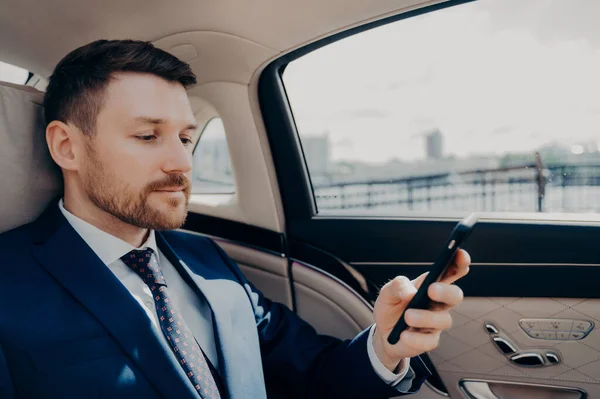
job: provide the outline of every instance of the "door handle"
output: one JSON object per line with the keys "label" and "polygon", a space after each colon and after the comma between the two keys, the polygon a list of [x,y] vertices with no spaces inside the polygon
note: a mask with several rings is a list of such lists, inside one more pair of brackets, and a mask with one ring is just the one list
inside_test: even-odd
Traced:
{"label": "door handle", "polygon": [[463,394],[469,399],[492,399],[515,398],[528,398],[532,397],[564,399],[587,399],[587,393],[583,390],[578,388],[515,382],[486,380],[466,379],[461,379],[458,385]]}
{"label": "door handle", "polygon": [[500,399],[492,392],[488,383],[483,381],[462,381],[460,386],[469,399]]}

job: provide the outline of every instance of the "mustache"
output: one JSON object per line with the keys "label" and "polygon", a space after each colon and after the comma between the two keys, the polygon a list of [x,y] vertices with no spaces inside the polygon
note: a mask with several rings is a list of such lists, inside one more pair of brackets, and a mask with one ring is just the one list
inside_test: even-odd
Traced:
{"label": "mustache", "polygon": [[183,187],[183,192],[189,193],[191,184],[188,178],[183,174],[170,174],[163,179],[153,182],[148,185],[147,190],[149,192],[175,187]]}

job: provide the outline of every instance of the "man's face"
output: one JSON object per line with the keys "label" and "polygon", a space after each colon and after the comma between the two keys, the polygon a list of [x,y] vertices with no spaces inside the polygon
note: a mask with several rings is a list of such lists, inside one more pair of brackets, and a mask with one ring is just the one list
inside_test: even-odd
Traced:
{"label": "man's face", "polygon": [[144,228],[163,230],[179,228],[185,220],[191,187],[192,143],[196,122],[185,89],[179,83],[172,83],[150,74],[120,73],[115,75],[108,87],[96,123],[96,130],[93,137],[85,138],[87,159],[82,163],[81,178],[85,192],[95,206],[129,224]]}

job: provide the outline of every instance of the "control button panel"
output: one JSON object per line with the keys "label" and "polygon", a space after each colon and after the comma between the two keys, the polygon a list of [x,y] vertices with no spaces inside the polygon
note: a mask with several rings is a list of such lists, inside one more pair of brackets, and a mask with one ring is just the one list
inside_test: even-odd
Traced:
{"label": "control button panel", "polygon": [[524,331],[531,337],[535,339],[556,340],[579,340],[585,338],[594,327],[594,323],[590,321],[586,320],[552,319],[523,319],[518,323]]}
{"label": "control button panel", "polygon": [[[558,352],[553,350],[531,348],[533,349],[520,350],[516,345],[512,343],[509,337],[505,334],[491,322],[485,322],[484,326],[495,345],[507,358],[515,364],[522,367],[543,367],[555,365],[561,362],[561,358]],[[542,339],[570,339],[573,333],[576,337],[584,333],[581,332],[561,331],[554,331],[564,326],[569,326],[572,330],[573,321],[569,320],[555,320],[551,321],[543,319],[527,319],[519,321],[522,328],[536,328],[539,326],[554,328],[554,330],[529,330],[534,337]],[[593,324],[590,324],[589,329],[593,328]],[[583,323],[582,326],[587,327]]]}
{"label": "control button panel", "polygon": [[583,333],[589,332],[592,326],[592,323],[588,321],[574,321],[573,324],[571,331],[574,332],[585,332]]}
{"label": "control button panel", "polygon": [[569,340],[577,340],[582,339],[585,335],[585,333],[579,332],[572,332],[571,331]]}

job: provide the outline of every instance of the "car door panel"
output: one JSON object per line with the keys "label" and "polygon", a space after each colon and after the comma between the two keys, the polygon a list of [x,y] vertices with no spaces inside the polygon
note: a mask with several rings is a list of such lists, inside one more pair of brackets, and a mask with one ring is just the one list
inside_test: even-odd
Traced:
{"label": "car door panel", "polygon": [[[427,355],[450,395],[461,395],[460,382],[465,379],[525,384],[552,385],[584,389],[589,395],[600,394],[600,333],[597,327],[600,323],[600,299],[592,298],[485,296],[467,296],[462,304],[452,311],[454,327],[442,334],[439,348]],[[353,279],[352,285],[362,288],[357,290],[333,274],[306,262],[292,261],[290,274],[286,257],[245,244],[217,238],[217,242],[238,264],[251,281],[269,297],[285,304],[314,326],[317,331],[344,339],[351,338],[372,323],[372,305],[364,292],[374,285],[361,273],[367,265],[351,266],[312,246],[313,252],[320,252],[322,265],[329,265],[330,271],[337,271],[331,265],[337,262],[340,270],[346,270]],[[528,335],[519,324],[523,319],[560,320],[578,320],[591,322],[593,328],[585,338],[575,341],[536,339]],[[520,351],[535,350],[550,350],[557,353],[561,360],[560,364],[529,369],[515,365],[498,349],[485,327],[486,323],[491,323]],[[439,397],[435,389],[426,384],[416,397],[420,398]],[[410,268],[420,271],[427,266],[401,266],[385,265],[386,271]],[[290,276],[293,276],[293,292],[290,285]],[[382,267],[371,263],[370,268]],[[496,388],[499,393],[508,391]],[[528,266],[538,269],[542,266]]]}
{"label": "car door panel", "polygon": [[[462,379],[498,380],[503,381],[547,385],[558,384],[582,389],[581,383],[585,383],[585,391],[593,397],[600,394],[600,332],[596,327],[600,313],[600,299],[566,298],[535,298],[467,297],[464,302],[452,311],[454,324],[452,328],[442,334],[439,348],[430,353],[430,357],[448,389],[458,394],[458,381]],[[579,320],[590,321],[593,327],[589,335],[580,340],[536,339],[529,336],[518,323],[525,319],[538,319],[542,322],[547,320],[546,326],[552,327],[551,320]],[[556,352],[560,357],[560,363],[539,367],[523,367],[515,364],[491,341],[494,334],[490,334],[485,327],[486,323],[491,323],[514,344],[519,353],[538,350]]]}
{"label": "car door panel", "polygon": [[335,277],[313,266],[304,263],[292,262],[292,271],[295,297],[298,315],[310,323],[320,333],[338,337],[342,339],[352,339],[360,332],[373,323],[372,308],[369,303],[351,288]]}

